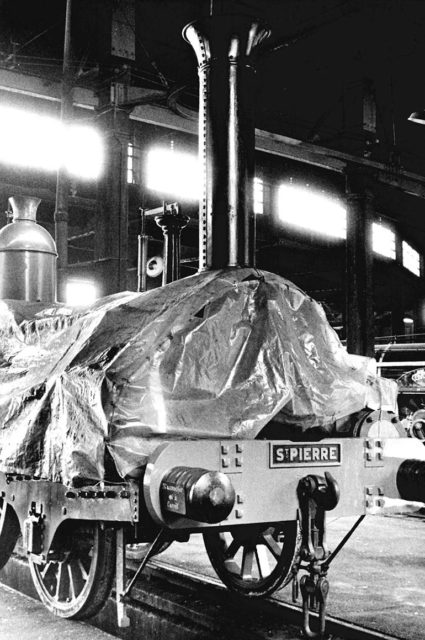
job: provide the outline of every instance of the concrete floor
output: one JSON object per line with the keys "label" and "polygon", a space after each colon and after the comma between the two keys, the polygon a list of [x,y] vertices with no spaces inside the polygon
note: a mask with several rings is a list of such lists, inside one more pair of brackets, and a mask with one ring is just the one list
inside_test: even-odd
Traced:
{"label": "concrete floor", "polygon": [[10,588],[0,583],[0,640],[114,640],[113,636],[83,622],[64,620],[56,617],[48,612],[41,603]]}

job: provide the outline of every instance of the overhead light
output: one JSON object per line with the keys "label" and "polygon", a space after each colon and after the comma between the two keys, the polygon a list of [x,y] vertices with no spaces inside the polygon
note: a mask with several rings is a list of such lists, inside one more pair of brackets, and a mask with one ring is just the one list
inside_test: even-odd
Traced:
{"label": "overhead light", "polygon": [[421,111],[412,112],[408,119],[410,121],[420,124],[425,125],[425,110],[421,110]]}
{"label": "overhead light", "polygon": [[412,325],[414,322],[413,318],[410,315],[406,314],[405,314],[403,318],[403,323],[406,325]]}

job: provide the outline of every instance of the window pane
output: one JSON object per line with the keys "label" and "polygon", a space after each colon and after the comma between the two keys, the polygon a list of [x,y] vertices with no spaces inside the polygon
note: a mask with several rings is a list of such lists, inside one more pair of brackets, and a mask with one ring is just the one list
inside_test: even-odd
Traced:
{"label": "window pane", "polygon": [[278,195],[278,213],[281,221],[302,228],[328,236],[342,239],[346,237],[346,212],[344,208],[338,201],[316,192],[309,189],[286,184],[279,186]]}
{"label": "window pane", "polygon": [[98,296],[97,286],[92,282],[85,280],[71,280],[66,283],[66,295],[65,293],[66,303],[72,306],[82,306],[87,305],[95,301]]}
{"label": "window pane", "polygon": [[0,106],[0,162],[5,164],[38,169],[48,171],[55,171],[62,166],[66,167],[70,174],[80,178],[94,179],[100,176],[103,166],[103,144],[100,134],[92,127],[80,124],[63,124],[56,118],[18,109]]}
{"label": "window pane", "polygon": [[396,255],[395,240],[395,233],[390,229],[378,223],[373,223],[372,228],[372,233],[373,251],[388,258],[395,259]]}
{"label": "window pane", "polygon": [[132,184],[134,181],[134,166],[133,162],[134,158],[134,147],[132,143],[128,144],[127,166],[127,183]]}
{"label": "window pane", "polygon": [[264,186],[263,181],[260,177],[255,177],[253,184],[253,204],[254,214],[264,214]]}
{"label": "window pane", "polygon": [[154,148],[149,151],[147,161],[147,188],[151,190],[156,191],[160,194],[188,200],[198,200],[200,191],[200,174],[197,154],[176,151],[168,148]]}
{"label": "window pane", "polygon": [[416,275],[420,277],[420,254],[410,245],[404,241],[402,243],[402,260],[403,266],[409,270]]}

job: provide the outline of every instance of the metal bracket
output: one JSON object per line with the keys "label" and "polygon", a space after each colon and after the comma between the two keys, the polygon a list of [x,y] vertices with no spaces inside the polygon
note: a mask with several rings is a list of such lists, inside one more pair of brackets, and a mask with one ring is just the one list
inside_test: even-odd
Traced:
{"label": "metal bracket", "polygon": [[244,446],[243,442],[225,441],[220,443],[220,471],[224,473],[242,473],[244,461],[243,452],[244,454]]}
{"label": "metal bracket", "polygon": [[366,438],[364,441],[365,447],[364,451],[365,467],[384,467],[383,454],[383,447],[381,439]]}
{"label": "metal bracket", "polygon": [[385,505],[384,494],[384,490],[380,487],[372,485],[373,486],[366,486],[364,491],[365,495],[365,506],[368,513],[376,513],[378,509],[382,509]]}
{"label": "metal bracket", "polygon": [[117,618],[118,628],[125,628],[130,626],[130,619],[126,614],[124,601],[123,597],[126,583],[126,560],[125,541],[124,528],[120,527],[117,531],[116,536],[116,596]]}

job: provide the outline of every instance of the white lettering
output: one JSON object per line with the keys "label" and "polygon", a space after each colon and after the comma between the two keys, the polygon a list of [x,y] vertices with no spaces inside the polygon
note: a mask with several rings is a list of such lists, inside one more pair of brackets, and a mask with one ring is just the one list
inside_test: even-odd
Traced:
{"label": "white lettering", "polygon": [[275,449],[276,459],[277,462],[283,462],[285,458],[284,453],[284,449],[281,447]]}
{"label": "white lettering", "polygon": [[321,451],[321,461],[327,461],[328,459],[328,450],[324,448],[322,448]]}
{"label": "white lettering", "polygon": [[312,460],[315,461],[319,461],[320,459],[320,452],[319,448],[315,447],[312,450]]}

